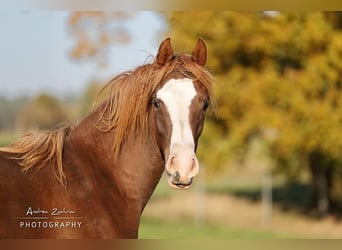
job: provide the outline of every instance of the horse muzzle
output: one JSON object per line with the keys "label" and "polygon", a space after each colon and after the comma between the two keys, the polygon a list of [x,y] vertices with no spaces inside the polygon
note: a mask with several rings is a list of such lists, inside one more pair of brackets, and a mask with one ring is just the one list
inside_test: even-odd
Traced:
{"label": "horse muzzle", "polygon": [[166,163],[165,169],[168,176],[168,182],[171,187],[177,189],[187,189],[191,187],[192,181],[194,177],[198,174],[199,170],[199,164],[196,155],[191,147],[173,146],[170,154]]}
{"label": "horse muzzle", "polygon": [[180,181],[180,175],[178,171],[177,171],[173,174],[172,175],[166,171],[166,172],[168,176],[168,183],[172,188],[176,189],[180,189],[184,190],[185,189],[189,189],[191,187],[193,178],[190,178],[190,180],[186,182],[184,182]]}

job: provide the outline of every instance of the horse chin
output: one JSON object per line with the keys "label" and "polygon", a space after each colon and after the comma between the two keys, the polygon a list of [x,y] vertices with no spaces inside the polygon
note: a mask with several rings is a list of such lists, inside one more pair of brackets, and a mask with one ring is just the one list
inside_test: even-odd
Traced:
{"label": "horse chin", "polygon": [[172,179],[168,178],[168,183],[171,188],[179,190],[185,190],[189,189],[192,185],[192,182],[189,182],[191,183],[185,185],[183,184],[175,184],[170,180]]}

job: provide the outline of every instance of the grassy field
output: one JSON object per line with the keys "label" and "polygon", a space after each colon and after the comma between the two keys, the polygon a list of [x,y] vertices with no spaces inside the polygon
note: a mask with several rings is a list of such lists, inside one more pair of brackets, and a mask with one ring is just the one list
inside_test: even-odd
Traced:
{"label": "grassy field", "polygon": [[195,239],[199,238],[204,239],[215,239],[240,238],[259,239],[282,238],[287,238],[287,236],[274,233],[270,231],[256,230],[252,230],[240,229],[224,225],[212,224],[198,224],[194,223],[191,219],[186,220],[182,222],[171,222],[160,220],[155,219],[147,217],[143,217],[141,223],[139,231],[139,238],[142,239]]}
{"label": "grassy field", "polygon": [[[201,175],[196,180],[191,190],[181,191],[170,189],[166,182],[165,178],[162,178],[143,213],[139,233],[139,238],[156,239],[174,238],[235,239],[276,239],[280,238],[291,239],[342,239],[342,221],[333,215],[319,219],[300,209],[295,204],[303,204],[304,190],[298,188],[279,191],[281,187],[281,181],[274,179],[274,186],[273,190],[274,200],[270,217],[266,221],[264,215],[264,206],[261,201],[260,186],[261,172],[254,168],[252,169],[245,168],[238,171],[228,171],[215,178],[204,179]],[[284,207],[282,202],[283,198],[288,206]]]}

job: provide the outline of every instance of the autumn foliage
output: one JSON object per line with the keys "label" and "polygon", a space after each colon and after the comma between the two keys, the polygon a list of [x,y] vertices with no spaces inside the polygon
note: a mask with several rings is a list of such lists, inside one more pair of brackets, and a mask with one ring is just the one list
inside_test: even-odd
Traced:
{"label": "autumn foliage", "polygon": [[110,12],[88,11],[80,11],[78,12],[73,12],[70,16],[68,22],[69,33],[75,42],[73,47],[71,48],[70,53],[71,58],[78,61],[83,60],[94,60],[101,66],[106,65],[110,47],[113,43],[122,44],[127,44],[130,40],[130,35],[124,25],[125,21],[131,18],[133,14],[130,14],[126,12]]}
{"label": "autumn foliage", "polygon": [[221,168],[233,157],[240,156],[247,152],[252,142],[256,140],[268,148],[269,156],[275,163],[274,173],[284,173],[290,182],[306,173],[309,174],[312,187],[312,204],[322,215],[332,207],[341,209],[342,181],[342,40],[342,14],[333,12],[301,13],[292,14],[288,13],[262,12],[245,13],[233,12],[187,12],[185,13],[166,13],[169,24],[169,33],[178,48],[187,48],[198,37],[202,37],[207,42],[209,53],[209,68],[216,78],[216,91],[218,106],[217,115],[210,118],[201,143],[205,153],[199,152],[209,168]]}

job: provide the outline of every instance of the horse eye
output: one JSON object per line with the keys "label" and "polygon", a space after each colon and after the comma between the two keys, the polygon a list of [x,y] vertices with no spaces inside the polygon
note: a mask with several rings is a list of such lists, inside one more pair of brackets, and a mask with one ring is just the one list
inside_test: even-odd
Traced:
{"label": "horse eye", "polygon": [[158,99],[154,99],[153,101],[153,105],[157,108],[161,107],[160,106],[160,103]]}
{"label": "horse eye", "polygon": [[205,111],[208,109],[209,105],[210,104],[208,100],[207,100],[204,102],[203,109]]}

